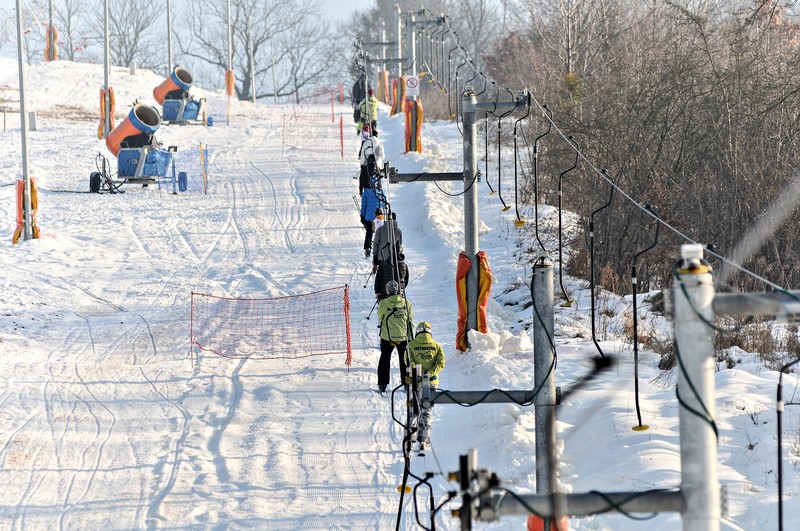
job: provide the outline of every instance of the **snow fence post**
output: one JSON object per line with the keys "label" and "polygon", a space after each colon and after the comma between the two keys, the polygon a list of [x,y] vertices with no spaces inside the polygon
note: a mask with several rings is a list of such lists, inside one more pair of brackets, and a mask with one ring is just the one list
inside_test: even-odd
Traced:
{"label": "snow fence post", "polygon": [[674,271],[675,284],[673,288],[675,349],[678,367],[677,397],[681,407],[679,413],[681,461],[681,490],[685,503],[682,513],[684,531],[716,531],[720,530],[721,506],[721,495],[717,467],[717,429],[715,420],[713,327],[714,313],[712,305],[715,294],[711,269],[703,260],[703,247],[698,244],[682,245],[681,251],[682,259]]}
{"label": "snow fence post", "polygon": [[[556,400],[555,377],[553,367],[555,351],[554,340],[554,293],[552,264],[546,253],[540,253],[534,265],[531,286],[531,293],[533,304],[534,374],[535,438],[536,476],[536,494],[550,494],[554,492],[555,474],[553,456],[555,445],[555,412]],[[556,511],[556,515],[565,513]]]}

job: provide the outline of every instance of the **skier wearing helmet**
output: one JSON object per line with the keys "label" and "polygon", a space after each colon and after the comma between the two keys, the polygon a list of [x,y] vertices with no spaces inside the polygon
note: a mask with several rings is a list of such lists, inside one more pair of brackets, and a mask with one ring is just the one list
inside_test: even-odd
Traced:
{"label": "skier wearing helmet", "polygon": [[[432,326],[427,322],[423,321],[417,325],[415,338],[409,342],[406,348],[407,363],[410,367],[421,365],[422,373],[428,375],[430,384],[433,389],[439,386],[439,374],[445,365],[445,357],[441,345],[432,338]],[[424,450],[430,439],[431,424],[432,418],[432,404],[427,408],[420,405],[418,418],[415,414],[411,420],[411,426],[417,425],[417,431],[412,432],[412,440],[416,439],[419,444],[419,451]]]}

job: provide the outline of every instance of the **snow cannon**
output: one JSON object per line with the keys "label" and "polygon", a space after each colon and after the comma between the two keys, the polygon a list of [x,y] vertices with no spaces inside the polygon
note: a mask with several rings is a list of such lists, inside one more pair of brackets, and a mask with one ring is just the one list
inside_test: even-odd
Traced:
{"label": "snow cannon", "polygon": [[170,168],[175,172],[172,149],[168,150],[161,149],[161,144],[155,139],[154,134],[162,123],[157,108],[136,102],[124,121],[110,133],[106,140],[107,147],[117,158],[117,176],[122,179],[121,184],[134,182],[145,184],[157,182],[162,178],[166,177]]}
{"label": "snow cannon", "polygon": [[176,66],[171,74],[158,86],[153,91],[153,95],[157,103],[163,104],[165,100],[179,100],[187,96],[193,82],[193,75],[185,68],[180,66]]}
{"label": "snow cannon", "polygon": [[176,124],[180,125],[193,124],[211,125],[212,121],[207,119],[205,109],[205,99],[194,100],[189,93],[193,80],[192,74],[184,67],[176,66],[171,74],[157,87],[153,91],[154,98],[162,107],[162,118],[164,124]]}
{"label": "snow cannon", "polygon": [[150,138],[161,125],[161,119],[157,110],[153,107],[145,104],[137,103],[133,107],[126,118],[121,124],[111,131],[106,139],[106,144],[110,152],[116,156],[123,147],[140,147],[146,144],[150,144]]}

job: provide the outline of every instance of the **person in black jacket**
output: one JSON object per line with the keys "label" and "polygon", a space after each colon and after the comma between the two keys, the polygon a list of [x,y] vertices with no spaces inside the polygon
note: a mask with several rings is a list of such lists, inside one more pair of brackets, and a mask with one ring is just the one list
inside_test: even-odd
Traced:
{"label": "person in black jacket", "polygon": [[352,95],[351,102],[354,110],[353,117],[356,124],[360,123],[361,119],[360,103],[364,100],[367,94],[366,80],[366,76],[362,73],[358,79],[357,79],[352,88]]}
{"label": "person in black jacket", "polygon": [[376,272],[375,279],[374,289],[376,297],[380,300],[386,296],[385,286],[391,281],[398,282],[400,289],[400,294],[405,296],[405,288],[408,284],[409,280],[409,273],[407,265],[404,261],[404,254],[399,252],[395,261],[389,260],[379,262]]}

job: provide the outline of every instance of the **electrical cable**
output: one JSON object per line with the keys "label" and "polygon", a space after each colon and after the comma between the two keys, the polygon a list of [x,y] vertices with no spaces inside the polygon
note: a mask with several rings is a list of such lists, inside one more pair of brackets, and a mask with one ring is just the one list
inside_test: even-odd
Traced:
{"label": "electrical cable", "polygon": [[[632,262],[632,277],[631,277],[633,296],[632,295],[633,310],[632,314],[633,324],[634,376],[634,391],[635,405],[638,422],[638,428],[641,430],[648,428],[642,422],[639,400],[639,361],[638,338],[638,311],[637,307],[638,291],[637,261],[638,257],[652,250],[658,243],[659,236],[660,222],[657,221],[654,241],[651,245],[634,255]],[[653,210],[650,205],[646,205],[646,208]]]}
{"label": "electrical cable", "polygon": [[[562,182],[564,176],[574,170],[577,166],[578,158],[576,154],[573,164],[559,175],[558,182],[558,190],[557,194],[558,200],[558,241],[559,277],[559,282],[562,293],[564,295],[565,301],[570,302],[570,298],[564,286],[563,279],[563,273],[564,265],[563,261],[562,222],[562,201],[563,189]],[[576,141],[570,136],[568,140],[577,146]]]}
{"label": "electrical cable", "polygon": [[[484,137],[485,157],[485,168],[484,175],[488,175],[488,163],[489,159],[488,150],[488,132],[489,126],[488,115],[488,111],[484,118],[484,127],[485,133]],[[490,183],[488,177],[485,180],[485,181],[490,189],[490,195],[493,195],[495,192]]]}
{"label": "electrical cable", "polygon": [[592,212],[590,216],[589,227],[589,246],[590,262],[591,320],[592,339],[596,348],[602,357],[605,357],[597,339],[596,332],[596,306],[595,301],[596,297],[595,282],[595,253],[594,246],[595,234],[594,226],[595,228],[594,216],[611,205],[615,188],[611,185],[608,201],[604,204]]}
{"label": "electrical cable", "polygon": [[516,218],[517,218],[515,224],[518,226],[522,226],[525,222],[521,217],[519,211],[518,186],[518,176],[517,171],[518,153],[517,128],[520,122],[528,117],[530,113],[530,94],[526,91],[527,100],[526,111],[525,115],[521,117],[514,122],[513,134],[514,150],[514,199]]}

